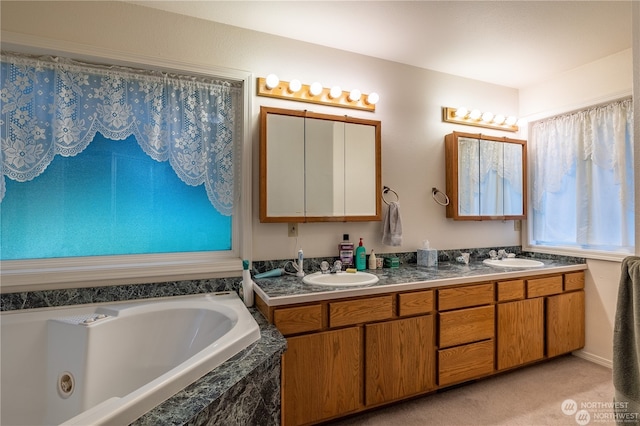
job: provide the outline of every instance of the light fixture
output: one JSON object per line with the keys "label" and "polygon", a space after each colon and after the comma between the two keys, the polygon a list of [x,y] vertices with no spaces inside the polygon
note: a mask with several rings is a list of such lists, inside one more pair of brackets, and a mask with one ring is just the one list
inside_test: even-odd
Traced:
{"label": "light fixture", "polygon": [[278,86],[279,82],[279,78],[274,74],[269,74],[266,79],[266,87],[269,89],[273,89]]}
{"label": "light fixture", "polygon": [[310,85],[302,84],[300,80],[294,79],[289,82],[280,80],[275,74],[270,74],[265,78],[260,76],[257,80],[257,88],[258,95],[283,99],[341,107],[346,108],[364,110],[374,112],[375,106],[380,100],[378,93],[373,92],[368,95],[363,93],[357,89],[353,89],[350,91],[343,91],[340,86],[336,85],[329,88],[324,88],[319,82],[315,82]]}
{"label": "light fixture", "polygon": [[322,85],[318,82],[313,82],[310,87],[309,92],[312,96],[317,96],[321,94],[323,90],[323,89]]}
{"label": "light fixture", "polygon": [[348,96],[348,100],[352,102],[356,102],[360,100],[361,96],[361,91],[357,89],[352,89]]}
{"label": "light fixture", "polygon": [[501,114],[494,114],[490,112],[482,112],[478,109],[474,109],[470,111],[464,107],[455,108],[447,107],[443,107],[443,121],[453,123],[506,131],[517,132],[521,123],[513,116],[506,117]]}
{"label": "light fixture", "polygon": [[374,105],[379,101],[379,96],[376,92],[372,92],[367,96],[366,100],[365,100],[367,104]]}
{"label": "light fixture", "polygon": [[290,91],[288,92],[295,93],[301,90],[302,85],[300,81],[296,79],[289,81],[288,89]]}

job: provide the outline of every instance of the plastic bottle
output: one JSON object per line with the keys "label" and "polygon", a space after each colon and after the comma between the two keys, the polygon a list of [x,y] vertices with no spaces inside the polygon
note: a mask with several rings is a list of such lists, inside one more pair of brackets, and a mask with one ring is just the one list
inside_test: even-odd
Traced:
{"label": "plastic bottle", "polygon": [[363,240],[364,239],[360,238],[359,244],[355,251],[355,265],[357,270],[365,270],[367,265],[366,264],[366,249],[363,245]]}
{"label": "plastic bottle", "polygon": [[369,257],[368,263],[369,269],[376,269],[377,263],[375,254],[373,248]]}
{"label": "plastic bottle", "polygon": [[249,268],[249,260],[243,260],[242,283],[243,296],[244,302],[247,307],[251,307],[254,303],[253,284],[254,284],[251,278]]}

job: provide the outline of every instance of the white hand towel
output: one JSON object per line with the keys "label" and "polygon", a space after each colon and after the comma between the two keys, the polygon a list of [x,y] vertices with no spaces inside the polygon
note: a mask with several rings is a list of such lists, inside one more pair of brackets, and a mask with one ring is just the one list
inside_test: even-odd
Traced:
{"label": "white hand towel", "polygon": [[402,225],[398,202],[390,202],[385,216],[383,222],[383,232],[382,243],[389,246],[400,246],[402,243]]}

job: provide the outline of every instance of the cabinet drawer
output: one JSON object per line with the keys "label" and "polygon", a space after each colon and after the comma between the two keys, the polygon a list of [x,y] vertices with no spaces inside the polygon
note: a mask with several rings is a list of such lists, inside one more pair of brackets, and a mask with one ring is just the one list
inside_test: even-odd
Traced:
{"label": "cabinet drawer", "polygon": [[525,289],[524,280],[513,280],[511,281],[497,282],[497,298],[498,302],[525,299]]}
{"label": "cabinet drawer", "polygon": [[439,313],[439,347],[442,348],[493,338],[495,333],[494,310],[493,305]]}
{"label": "cabinet drawer", "polygon": [[420,314],[432,312],[434,308],[434,302],[433,293],[433,290],[423,291],[398,294],[398,316],[404,316]]}
{"label": "cabinet drawer", "polygon": [[564,291],[569,291],[583,289],[584,287],[584,280],[585,282],[584,272],[580,271],[575,273],[568,273],[564,275]]}
{"label": "cabinet drawer", "polygon": [[274,324],[283,335],[287,335],[320,330],[322,329],[322,308],[319,304],[315,305],[278,309],[274,311]]}
{"label": "cabinet drawer", "polygon": [[438,290],[438,309],[439,311],[454,309],[483,305],[492,303],[494,299],[493,284],[480,284],[482,285],[477,285]]}
{"label": "cabinet drawer", "polygon": [[438,351],[438,384],[442,386],[490,374],[494,371],[494,340],[489,340],[481,342],[460,346],[453,348]]}
{"label": "cabinet drawer", "polygon": [[562,293],[563,289],[563,279],[561,275],[556,276],[527,280],[527,296],[528,298],[544,296]]}
{"label": "cabinet drawer", "polygon": [[392,295],[384,295],[386,296],[368,298],[348,301],[334,302],[329,303],[329,327],[336,327],[388,319],[393,317],[393,300]]}

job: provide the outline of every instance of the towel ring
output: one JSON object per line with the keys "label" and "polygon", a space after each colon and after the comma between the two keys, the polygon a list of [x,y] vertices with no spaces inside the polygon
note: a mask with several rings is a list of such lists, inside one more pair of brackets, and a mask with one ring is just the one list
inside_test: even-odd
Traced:
{"label": "towel ring", "polygon": [[383,189],[382,194],[382,198],[385,203],[385,204],[389,205],[389,203],[386,199],[384,195],[390,192],[394,194],[396,198],[396,202],[399,202],[399,198],[398,193],[386,186],[384,186]]}
{"label": "towel ring", "polygon": [[[437,188],[433,187],[432,190],[432,196],[435,201],[439,204],[443,206],[446,206],[450,204],[450,200],[448,196]],[[440,195],[440,197],[437,196]]]}

